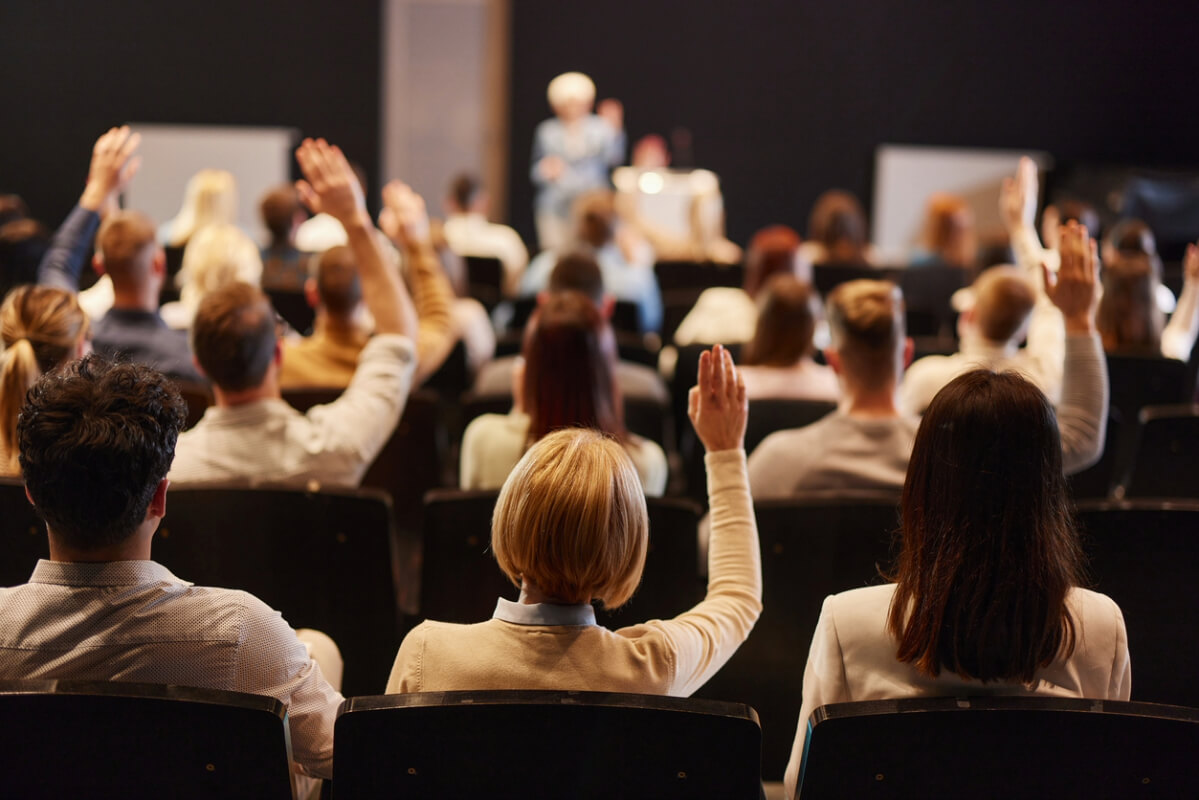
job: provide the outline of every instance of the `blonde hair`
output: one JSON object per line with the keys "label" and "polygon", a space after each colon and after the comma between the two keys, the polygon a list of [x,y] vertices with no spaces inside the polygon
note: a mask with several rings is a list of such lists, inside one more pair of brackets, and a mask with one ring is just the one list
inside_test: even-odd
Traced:
{"label": "blonde hair", "polygon": [[848,374],[865,389],[877,389],[898,378],[900,348],[906,335],[903,296],[898,286],[887,281],[863,280],[846,281],[829,294],[826,311],[832,347],[837,350]]}
{"label": "blonde hair", "polygon": [[566,603],[584,603],[598,598],[606,609],[617,608],[629,600],[641,580],[648,542],[648,516],[642,487],[633,463],[619,442],[596,431],[574,427],[549,434],[534,444],[511,472],[499,494],[492,522],[492,550],[501,569],[519,587],[523,577],[548,596]]}
{"label": "blonde hair", "polygon": [[1029,318],[1036,301],[1036,290],[1017,268],[1006,264],[986,269],[973,284],[975,298],[974,317],[980,333],[988,340],[994,342],[1006,342],[1016,336]]}
{"label": "blonde hair", "polygon": [[596,95],[596,88],[593,82],[586,74],[579,72],[568,72],[556,76],[549,84],[547,90],[547,98],[550,105],[556,109],[563,104],[573,101],[579,101],[589,103],[594,102]]}
{"label": "blonde hair", "polygon": [[184,246],[198,232],[208,225],[235,223],[237,213],[237,187],[233,175],[227,171],[216,169],[203,169],[196,173],[189,181],[185,190],[183,205],[172,223],[168,244],[172,246]]}
{"label": "blonde hair", "polygon": [[181,287],[181,301],[185,307],[195,308],[205,295],[236,282],[242,282],[260,286],[263,268],[259,248],[247,235],[234,225],[220,224],[204,228],[195,235],[184,250],[179,279]]}
{"label": "blonde hair", "polygon": [[88,318],[79,305],[75,294],[58,288],[26,285],[17,287],[8,294],[0,308],[0,337],[5,347],[0,360],[0,472],[14,475],[20,472],[16,440],[17,418],[27,393],[41,375],[70,360],[76,355],[80,341],[89,337],[90,329]]}

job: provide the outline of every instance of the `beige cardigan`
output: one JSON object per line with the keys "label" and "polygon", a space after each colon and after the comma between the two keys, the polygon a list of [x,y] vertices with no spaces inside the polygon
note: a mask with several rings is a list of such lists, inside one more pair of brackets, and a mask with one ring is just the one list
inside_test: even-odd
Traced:
{"label": "beige cardigan", "polygon": [[596,625],[591,606],[524,605],[501,601],[493,620],[467,625],[426,621],[409,633],[401,645],[386,689],[387,693],[499,689],[542,689],[606,691],[689,696],[716,673],[748,635],[761,610],[761,564],[756,524],[749,493],[744,450],[708,453],[707,462],[712,526],[707,597],[695,607],[673,619],[652,621],[614,631]]}

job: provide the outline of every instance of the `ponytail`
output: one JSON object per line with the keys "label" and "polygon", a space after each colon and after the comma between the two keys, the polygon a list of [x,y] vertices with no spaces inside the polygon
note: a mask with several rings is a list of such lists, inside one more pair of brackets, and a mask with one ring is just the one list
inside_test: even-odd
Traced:
{"label": "ponytail", "polygon": [[15,475],[20,473],[16,436],[17,418],[27,393],[41,374],[33,346],[27,338],[21,338],[10,345],[0,357],[0,458],[4,459],[0,466],[0,473]]}

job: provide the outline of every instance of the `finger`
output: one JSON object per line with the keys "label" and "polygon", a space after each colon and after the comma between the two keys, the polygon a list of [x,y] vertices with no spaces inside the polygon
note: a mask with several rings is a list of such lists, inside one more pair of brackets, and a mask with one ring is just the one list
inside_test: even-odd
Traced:
{"label": "finger", "polygon": [[295,186],[301,201],[310,210],[315,211],[319,204],[319,199],[312,187],[306,180],[297,180]]}
{"label": "finger", "polygon": [[1056,289],[1056,279],[1052,272],[1044,262],[1041,262],[1041,269],[1046,293],[1052,298],[1053,295]]}
{"label": "finger", "polygon": [[697,375],[697,384],[701,392],[707,393],[711,390],[712,376],[712,365],[711,352],[706,350],[700,354],[700,358]]}
{"label": "finger", "polygon": [[698,414],[699,399],[701,393],[699,387],[693,387],[689,390],[688,397],[688,415],[694,424]]}
{"label": "finger", "polygon": [[725,383],[724,391],[730,402],[735,402],[737,398],[739,385],[742,383],[741,377],[734,364],[731,353],[726,348],[722,348]]}
{"label": "finger", "polygon": [[724,355],[724,347],[718,344],[712,348],[712,379],[709,389],[713,396],[721,395],[725,393],[725,380],[726,382]]}
{"label": "finger", "polygon": [[[136,132],[127,136],[121,149],[121,155],[122,159],[127,159],[131,157],[140,145],[141,137],[140,133]],[[124,128],[128,132],[128,128]]]}
{"label": "finger", "polygon": [[1090,238],[1088,250],[1088,261],[1086,275],[1091,283],[1098,283],[1100,262],[1098,254],[1098,244],[1096,240]]}
{"label": "finger", "polygon": [[136,174],[141,165],[142,161],[141,156],[135,156],[127,162],[120,175],[120,185],[123,186],[128,184]]}

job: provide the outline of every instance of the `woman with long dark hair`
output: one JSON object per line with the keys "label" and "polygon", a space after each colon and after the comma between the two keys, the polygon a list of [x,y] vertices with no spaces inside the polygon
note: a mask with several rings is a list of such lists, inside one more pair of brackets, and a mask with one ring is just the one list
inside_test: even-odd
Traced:
{"label": "woman with long dark hair", "polygon": [[[789,797],[795,793],[810,713],[823,704],[900,697],[986,694],[1047,695],[1127,700],[1130,692],[1130,667],[1125,625],[1119,608],[1109,597],[1084,589],[1081,549],[1069,509],[1063,470],[1061,439],[1053,407],[1039,389],[1017,373],[976,370],[955,378],[933,398],[917,432],[901,498],[900,552],[890,583],[840,593],[825,599],[805,670],[799,727],[785,777]],[[1072,228],[1063,243],[1062,264],[1054,294],[1070,328],[1082,317],[1094,328],[1095,256],[1083,232]]]}
{"label": "woman with long dark hair", "polygon": [[628,432],[624,424],[623,399],[613,377],[616,358],[616,343],[610,327],[592,301],[579,292],[561,292],[550,296],[535,312],[526,330],[522,350],[523,361],[514,372],[513,411],[507,415],[487,414],[474,419],[464,432],[460,456],[460,487],[466,489],[498,489],[527,449],[551,431],[573,427],[586,427],[604,432],[621,444],[632,460],[646,494],[654,496],[664,493],[668,472],[666,458],[660,446]]}

